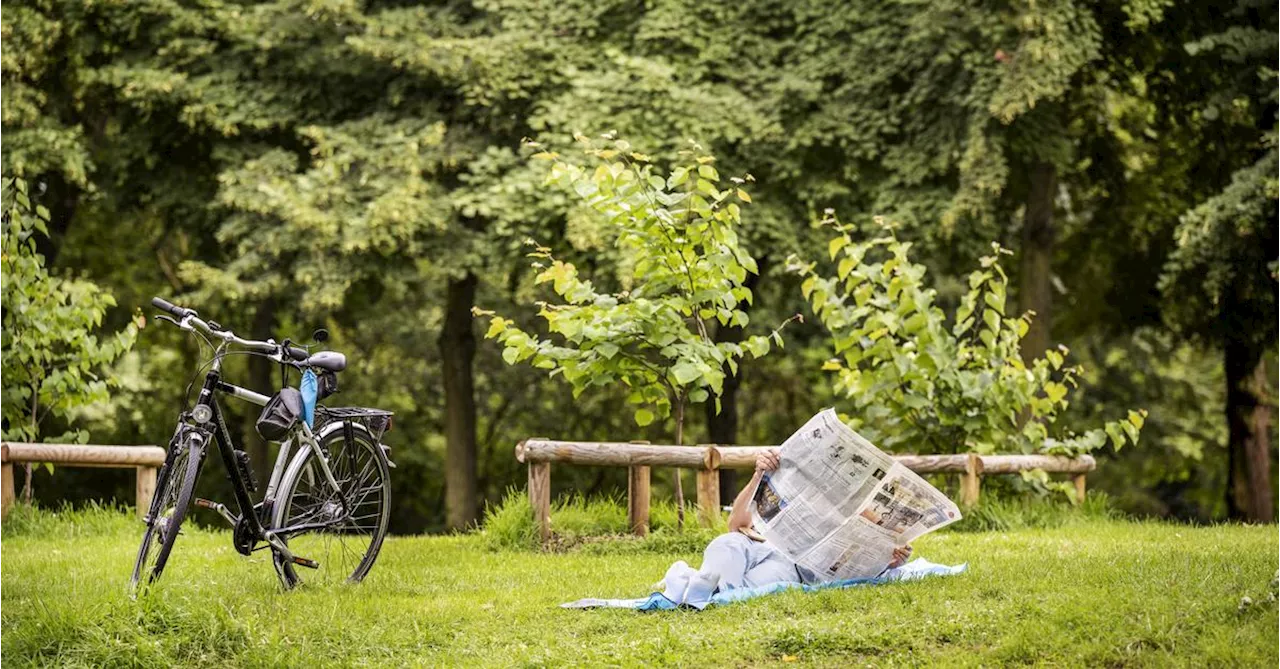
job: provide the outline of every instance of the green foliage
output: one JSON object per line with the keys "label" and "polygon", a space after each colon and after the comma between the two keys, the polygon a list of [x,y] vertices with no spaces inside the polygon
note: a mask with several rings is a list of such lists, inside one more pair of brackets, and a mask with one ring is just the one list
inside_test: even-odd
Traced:
{"label": "green foliage", "polygon": [[792,267],[805,279],[800,287],[817,317],[832,334],[835,357],[823,365],[835,373],[837,391],[844,396],[851,426],[885,449],[921,452],[1040,452],[1072,455],[1097,450],[1109,441],[1116,449],[1137,441],[1146,411],[1130,411],[1127,417],[1079,434],[1050,437],[1049,428],[1069,403],[1069,390],[1077,384],[1078,368],[1065,365],[1065,346],[1025,365],[1020,355],[1020,340],[1026,333],[1031,315],[1011,316],[1006,308],[1008,280],[998,258],[1005,251],[997,243],[968,277],[968,287],[950,324],[925,281],[926,269],[908,256],[912,244],[898,240],[891,225],[882,223],[882,235],[855,243],[848,228],[829,216],[824,222],[837,230],[828,247],[831,260],[838,261],[835,277],[824,277],[815,271],[816,265],[792,260]]}
{"label": "green foliage", "polygon": [[622,292],[605,293],[580,276],[575,265],[553,258],[550,248],[532,244],[538,283],[549,283],[563,303],[539,303],[541,317],[558,340],[541,338],[486,310],[474,309],[477,315],[490,317],[486,338],[496,338],[504,347],[503,357],[510,365],[526,361],[570,383],[576,396],[588,388],[619,383],[628,389],[636,423],[642,426],[670,415],[674,405],[679,432],[685,403],[718,402],[724,387],[726,365],[732,374],[745,354],[758,359],[783,342],[778,330],[737,342],[715,342],[708,325],[746,327],[749,316],[738,306],[754,298],[746,283],[747,275],[758,271],[754,259],[739,245],[740,204],[752,201],[744,188],[751,175],[722,184],[713,159],[695,145],[665,176],[627,142],[607,136],[603,143],[579,138],[596,162],[594,169],[559,160],[556,153],[542,152],[533,157],[554,161],[547,181],[576,194],[586,206],[616,227],[616,242],[625,268]]}
{"label": "green foliage", "polygon": [[20,178],[7,179],[3,196],[3,400],[4,438],[19,441],[87,442],[88,432],[74,429],[59,435],[45,435],[40,426],[50,416],[64,418],[76,409],[107,400],[107,391],[112,382],[105,368],[131,348],[144,321],[140,314],[120,331],[103,336],[98,333],[107,310],[117,304],[112,296],[89,281],[62,278],[50,274],[36,245],[38,235],[48,235],[49,211],[42,205],[34,205],[26,181]]}
{"label": "green foliage", "polygon": [[1068,428],[1085,429],[1106,420],[1115,407],[1127,402],[1143,406],[1150,412],[1142,429],[1143,448],[1108,455],[1088,477],[1090,490],[1108,490],[1112,503],[1132,515],[1143,517],[1177,517],[1207,522],[1224,512],[1222,494],[1227,472],[1220,466],[1229,435],[1222,417],[1226,391],[1220,351],[1183,340],[1162,328],[1146,327],[1126,336],[1109,337],[1098,335],[1081,338],[1072,351],[1084,369],[1079,378],[1082,384],[1058,422]]}
{"label": "green foliage", "polygon": [[1176,327],[1218,339],[1246,338],[1266,348],[1274,344],[1277,312],[1276,288],[1277,171],[1280,167],[1274,146],[1275,132],[1269,136],[1270,150],[1256,163],[1233,174],[1231,184],[1220,193],[1182,216],[1176,232],[1176,247],[1165,264],[1161,287],[1167,298],[1167,317]]}
{"label": "green foliage", "polygon": [[5,52],[0,69],[3,73],[6,91],[3,97],[3,123],[7,139],[4,155],[4,173],[30,178],[52,173],[62,175],[72,183],[91,189],[88,173],[92,165],[82,129],[77,123],[69,123],[54,113],[47,88],[51,80],[57,76],[64,52],[68,26],[54,15],[47,3],[28,3],[21,7],[13,7],[4,17]]}
{"label": "green foliage", "polygon": [[[825,246],[803,222],[831,206],[875,236],[871,213],[887,213],[937,282],[937,303],[949,314],[967,287],[960,271],[994,239],[1014,247],[1030,164],[1050,162],[1057,170],[1054,336],[1073,348],[1115,346],[1086,359],[1092,371],[1121,351],[1132,357],[1081,381],[1090,404],[1068,426],[1084,431],[1133,405],[1151,408],[1150,448],[1127,450],[1098,473],[1125,507],[1195,516],[1181,501],[1208,498],[1219,470],[1220,378],[1203,363],[1182,369],[1183,357],[1213,354],[1214,339],[1249,334],[1274,347],[1274,229],[1264,162],[1274,152],[1276,8],[1253,0],[1221,5],[1140,0],[1109,4],[937,1],[606,3],[584,0],[489,0],[435,5],[353,2],[98,2],[30,0],[3,13],[5,173],[48,180],[54,220],[48,262],[106,287],[123,304],[143,304],[152,294],[182,296],[234,328],[261,336],[298,336],[323,321],[358,371],[343,380],[343,401],[391,406],[410,419],[397,424],[398,477],[416,492],[397,508],[396,530],[437,529],[442,466],[441,283],[470,273],[480,278],[476,302],[507,315],[536,298],[520,241],[533,236],[609,295],[630,271],[612,225],[570,191],[542,188],[544,165],[520,157],[519,139],[533,135],[562,152],[576,129],[615,129],[666,166],[693,137],[706,147],[719,174],[754,173],[752,208],[735,232],[763,270],[753,281],[752,321],[773,323],[800,308],[799,294],[779,259]],[[524,474],[504,446],[535,433],[608,440],[635,427],[618,408],[631,389],[620,383],[577,397],[533,366],[507,367],[497,347],[480,347],[474,360],[482,484],[490,501]],[[739,441],[768,444],[831,399],[817,369],[828,345],[815,329],[789,328],[788,353],[740,365]],[[77,421],[118,444],[161,440],[183,389],[170,372],[196,355],[175,331],[149,333],[128,365],[130,382]],[[1138,326],[1209,336],[1164,363],[1134,349],[1128,336]],[[621,473],[566,470],[556,480],[608,491],[626,485]],[[106,313],[107,330],[126,326],[124,309]],[[250,421],[232,420],[231,430],[254,439]],[[1161,396],[1148,372],[1180,389]],[[513,320],[528,333],[540,326],[528,314]]]}
{"label": "green foliage", "polygon": [[1199,38],[1183,45],[1192,62],[1205,66],[1220,65],[1203,81],[1204,92],[1188,106],[1199,134],[1205,138],[1207,154],[1231,154],[1233,161],[1219,166],[1218,188],[1181,215],[1173,235],[1175,245],[1164,264],[1159,286],[1165,297],[1165,320],[1177,329],[1215,341],[1232,340],[1261,350],[1274,350],[1277,318],[1277,200],[1279,196],[1276,105],[1279,101],[1275,40],[1278,20],[1276,8],[1245,1],[1227,14],[1219,31],[1206,34],[1198,27]]}

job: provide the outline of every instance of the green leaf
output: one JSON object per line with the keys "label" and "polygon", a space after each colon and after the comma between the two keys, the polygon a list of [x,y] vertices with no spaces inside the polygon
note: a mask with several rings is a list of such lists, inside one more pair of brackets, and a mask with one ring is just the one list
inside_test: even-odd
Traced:
{"label": "green leaf", "polygon": [[712,166],[708,164],[698,165],[698,173],[700,177],[713,181],[719,181],[719,176],[717,170]]}
{"label": "green leaf", "polygon": [[989,329],[993,334],[999,332],[1000,319],[998,314],[996,312],[989,310],[984,310],[983,315],[983,320]]}
{"label": "green leaf", "polygon": [[652,411],[646,408],[640,408],[635,411],[634,415],[634,419],[637,424],[642,427],[647,426],[652,423],[655,417]]}
{"label": "green leaf", "polygon": [[757,359],[763,357],[770,351],[771,345],[768,338],[760,336],[753,336],[743,343],[744,348],[752,354],[753,358]]}
{"label": "green leaf", "polygon": [[1054,382],[1049,382],[1044,385],[1044,391],[1048,400],[1055,404],[1059,403],[1066,397],[1068,390],[1066,386],[1062,384]]}
{"label": "green leaf", "polygon": [[846,235],[841,235],[830,240],[828,248],[831,259],[834,260],[838,252],[844,247],[851,243],[851,241]]}
{"label": "green leaf", "polygon": [[694,365],[686,360],[682,360],[671,369],[671,373],[677,384],[682,386],[688,384],[701,376],[700,370]]}
{"label": "green leaf", "polygon": [[837,271],[837,275],[841,280],[845,279],[858,263],[851,257],[845,257],[839,263]]}
{"label": "green leaf", "polygon": [[1120,428],[1118,424],[1109,422],[1104,425],[1104,430],[1111,440],[1113,447],[1117,450],[1121,449],[1126,444],[1126,436]]}
{"label": "green leaf", "polygon": [[986,304],[1001,315],[1004,315],[1005,304],[1005,300],[1002,293],[998,295],[994,292],[989,291],[984,294],[984,300]]}
{"label": "green leaf", "polygon": [[736,189],[736,194],[738,198],[744,202],[749,203],[753,202],[750,196],[744,189],[738,188],[740,189]]}
{"label": "green leaf", "polygon": [[492,338],[502,333],[506,329],[508,321],[500,317],[494,317],[485,335],[486,340]]}

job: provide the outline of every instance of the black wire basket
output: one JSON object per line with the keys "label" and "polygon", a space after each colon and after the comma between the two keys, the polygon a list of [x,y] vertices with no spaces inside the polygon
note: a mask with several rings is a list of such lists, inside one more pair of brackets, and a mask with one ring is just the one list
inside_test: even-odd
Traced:
{"label": "black wire basket", "polygon": [[358,407],[330,407],[316,406],[317,430],[330,423],[349,421],[360,424],[367,428],[375,440],[380,440],[384,432],[391,427],[393,412],[378,409]]}

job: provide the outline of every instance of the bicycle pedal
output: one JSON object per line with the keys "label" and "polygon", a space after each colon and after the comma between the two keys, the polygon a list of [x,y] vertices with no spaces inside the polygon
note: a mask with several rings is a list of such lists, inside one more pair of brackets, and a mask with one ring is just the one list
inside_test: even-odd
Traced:
{"label": "bicycle pedal", "polygon": [[296,564],[313,569],[318,569],[320,565],[316,561],[306,558],[298,556],[294,556],[292,561]]}
{"label": "bicycle pedal", "polygon": [[213,509],[216,507],[216,503],[210,500],[202,498],[196,498],[194,501],[197,506],[208,509]]}

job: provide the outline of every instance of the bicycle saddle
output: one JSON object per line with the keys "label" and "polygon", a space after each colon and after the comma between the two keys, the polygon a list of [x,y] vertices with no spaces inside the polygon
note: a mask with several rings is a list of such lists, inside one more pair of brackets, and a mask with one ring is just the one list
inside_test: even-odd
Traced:
{"label": "bicycle saddle", "polygon": [[310,356],[305,362],[306,365],[316,367],[333,372],[339,372],[344,370],[346,365],[346,358],[344,354],[333,351],[323,351]]}

